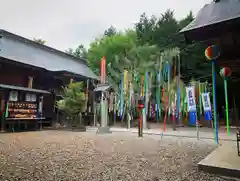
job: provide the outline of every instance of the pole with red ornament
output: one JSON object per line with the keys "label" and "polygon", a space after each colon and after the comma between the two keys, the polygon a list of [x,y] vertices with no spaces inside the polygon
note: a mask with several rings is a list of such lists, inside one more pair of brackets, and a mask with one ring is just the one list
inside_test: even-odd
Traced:
{"label": "pole with red ornament", "polygon": [[141,100],[138,100],[138,105],[139,117],[138,132],[138,136],[141,137],[143,136],[143,117],[142,112],[144,111],[142,111],[144,108],[144,103],[143,99],[139,99]]}
{"label": "pole with red ornament", "polygon": [[211,46],[209,46],[205,51],[205,55],[208,60],[212,61],[212,95],[213,99],[214,117],[214,135],[215,141],[218,145],[218,126],[217,113],[217,109],[216,92],[216,61],[217,59],[220,55],[220,53],[217,47],[218,46],[213,45]]}
{"label": "pole with red ornament", "polygon": [[225,67],[220,70],[220,74],[224,79],[224,86],[225,102],[225,110],[226,120],[227,132],[229,136],[230,134],[229,118],[228,113],[228,97],[227,82],[228,78],[231,76],[231,72],[232,73],[230,68],[226,67]]}

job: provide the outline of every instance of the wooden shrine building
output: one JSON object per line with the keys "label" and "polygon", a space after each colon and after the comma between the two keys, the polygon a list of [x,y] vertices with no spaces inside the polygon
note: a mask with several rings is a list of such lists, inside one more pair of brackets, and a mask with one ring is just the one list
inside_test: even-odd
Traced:
{"label": "wooden shrine building", "polygon": [[[213,0],[210,4],[206,4],[198,13],[195,19],[188,25],[179,32],[184,35],[185,39],[188,44],[193,44],[197,42],[202,42],[208,46],[211,45],[217,45],[220,50],[220,56],[217,60],[216,65],[217,63],[218,70],[223,67],[230,67],[233,73],[230,78],[229,83],[229,101],[230,105],[236,104],[237,109],[235,111],[235,115],[232,121],[234,125],[239,126],[240,124],[238,117],[239,110],[240,106],[240,93],[239,95],[240,87],[240,53],[239,49],[240,45],[240,0]],[[223,97],[223,95],[217,95],[217,98]],[[216,73],[219,75],[219,72]],[[203,56],[204,58],[204,51]]]}
{"label": "wooden shrine building", "polygon": [[4,30],[0,30],[0,102],[1,126],[1,130],[8,128],[10,124],[14,124],[17,120],[19,124],[23,121],[30,123],[36,123],[36,120],[43,120],[50,121],[56,118],[54,110],[56,96],[64,85],[68,84],[71,78],[73,78],[79,81],[88,80],[96,80],[100,79],[88,68],[86,60],[77,58],[56,49],[46,46]]}

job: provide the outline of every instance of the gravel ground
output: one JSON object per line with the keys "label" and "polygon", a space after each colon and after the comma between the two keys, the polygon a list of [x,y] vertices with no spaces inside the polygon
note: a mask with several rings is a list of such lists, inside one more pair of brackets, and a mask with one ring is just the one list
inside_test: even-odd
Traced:
{"label": "gravel ground", "polygon": [[93,132],[80,133],[76,132],[60,131],[42,131],[40,132],[30,132],[20,133],[2,134],[0,142],[0,181],[12,181],[17,180],[30,181],[35,181],[39,180],[46,181],[70,181],[74,180],[97,181],[118,180],[127,181],[129,180],[138,181],[229,181],[214,175],[198,172],[196,164],[215,148],[213,141],[198,141],[194,139],[164,137],[161,141],[161,136],[144,136],[144,138],[139,138],[135,135],[130,133],[115,133],[104,135],[97,135]]}

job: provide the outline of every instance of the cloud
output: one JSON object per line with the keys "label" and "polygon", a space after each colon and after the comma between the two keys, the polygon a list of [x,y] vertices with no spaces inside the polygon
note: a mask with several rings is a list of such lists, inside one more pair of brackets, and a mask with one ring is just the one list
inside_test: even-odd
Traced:
{"label": "cloud", "polygon": [[[76,47],[80,44],[84,44],[85,46],[87,45],[97,37],[101,35],[104,31],[108,25],[101,21],[92,19],[93,20],[87,20],[76,22],[70,23],[63,26],[60,30],[56,29],[53,29],[51,33],[50,31],[49,34],[53,34],[56,36],[50,37],[49,41],[53,42],[57,44],[61,47],[65,46],[64,42],[71,42],[71,47]],[[61,33],[66,32],[64,35]]]}
{"label": "cloud", "polygon": [[119,29],[123,29],[132,27],[134,23],[138,21],[140,14],[145,12],[149,15],[154,14],[158,16],[169,8],[173,9],[177,18],[179,19],[184,17],[191,9],[195,14],[205,4],[210,2],[212,0],[198,0],[193,2],[192,0],[168,0],[166,1],[152,0],[102,0],[27,0],[1,0],[0,23],[0,29],[4,29],[17,34],[32,39],[33,37],[45,39],[48,45],[58,49],[65,50],[70,47],[74,47],[80,44],[88,45],[93,39],[103,33],[103,31],[112,25]]}

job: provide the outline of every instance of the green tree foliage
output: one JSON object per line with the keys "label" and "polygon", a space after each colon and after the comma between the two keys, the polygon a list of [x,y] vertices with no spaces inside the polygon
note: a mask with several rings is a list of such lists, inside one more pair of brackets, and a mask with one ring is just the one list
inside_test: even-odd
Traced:
{"label": "green tree foliage", "polygon": [[135,31],[131,30],[129,30],[123,33],[118,32],[114,35],[110,36],[103,36],[91,43],[88,52],[88,61],[89,65],[95,73],[99,74],[100,70],[100,65],[101,59],[104,55],[106,57],[107,63],[111,63],[116,60],[115,59],[116,56],[125,56],[129,50],[130,51],[136,44],[136,35]]}
{"label": "green tree foliage", "polygon": [[80,58],[87,59],[88,53],[85,47],[83,46],[85,45],[80,44],[75,50],[71,48],[70,48],[65,52],[67,53],[76,57],[76,58]]}
{"label": "green tree foliage", "polygon": [[[123,67],[131,67],[129,63],[126,62],[127,58],[133,64],[137,62],[138,66],[151,61],[144,52],[140,57],[141,61],[139,65],[139,57],[135,54],[133,59],[133,51],[137,49],[139,55],[139,51],[145,51],[143,47],[156,46],[158,53],[163,52],[165,49],[177,47],[180,49],[181,63],[181,70],[182,76],[186,81],[194,77],[196,78],[205,76],[211,73],[211,65],[205,61],[204,52],[206,46],[201,43],[199,43],[192,45],[187,45],[184,36],[178,32],[180,30],[191,22],[194,18],[192,11],[184,18],[179,21],[174,17],[174,12],[169,9],[159,17],[153,16],[148,17],[145,13],[141,14],[139,21],[136,25],[134,30],[127,30],[123,32],[119,32],[112,26],[106,30],[105,30],[103,35],[92,42],[88,51],[81,45],[75,50],[69,48],[68,53],[78,57],[87,58],[90,67],[95,73],[99,74],[100,66],[100,61],[103,56],[106,56],[107,64],[118,67],[117,72],[123,69]],[[155,64],[157,60],[151,59]]]}
{"label": "green tree foliage", "polygon": [[108,29],[104,31],[104,35],[107,36],[112,36],[117,34],[117,32],[116,28],[111,25],[109,29],[108,27]]}
{"label": "green tree foliage", "polygon": [[41,39],[33,38],[33,42],[34,41],[40,44],[44,45],[46,42],[46,41]]}
{"label": "green tree foliage", "polygon": [[125,55],[116,55],[114,61],[110,62],[108,65],[108,72],[112,79],[112,82],[119,84],[124,70],[128,70],[128,77],[129,81],[133,84],[133,88],[137,91],[139,90],[138,84],[139,84],[140,75],[144,75],[145,72],[155,72],[156,70],[156,59],[157,61],[159,55],[158,52],[159,52],[157,47],[155,46],[141,45],[143,46],[135,46],[131,48]]}
{"label": "green tree foliage", "polygon": [[83,89],[83,84],[80,82],[76,82],[78,83],[71,83],[66,87],[63,88],[63,99],[57,102],[57,106],[59,109],[64,111],[68,116],[72,117],[78,115],[82,112],[84,111],[85,105],[85,95]]}
{"label": "green tree foliage", "polygon": [[159,19],[154,16],[148,18],[145,14],[141,15],[139,22],[135,26],[136,31],[138,40],[139,43],[144,44],[157,45],[162,52],[167,48],[179,47],[181,51],[180,53],[181,57],[181,69],[183,74],[186,79],[190,79],[192,77],[200,77],[210,73],[211,69],[210,68],[210,64],[207,62],[205,62],[204,53],[206,46],[201,43],[197,43],[193,45],[186,45],[185,39],[182,35],[177,32],[190,23],[194,19],[192,11],[183,20],[177,21],[174,16],[174,12],[168,9],[164,14],[163,13]]}

